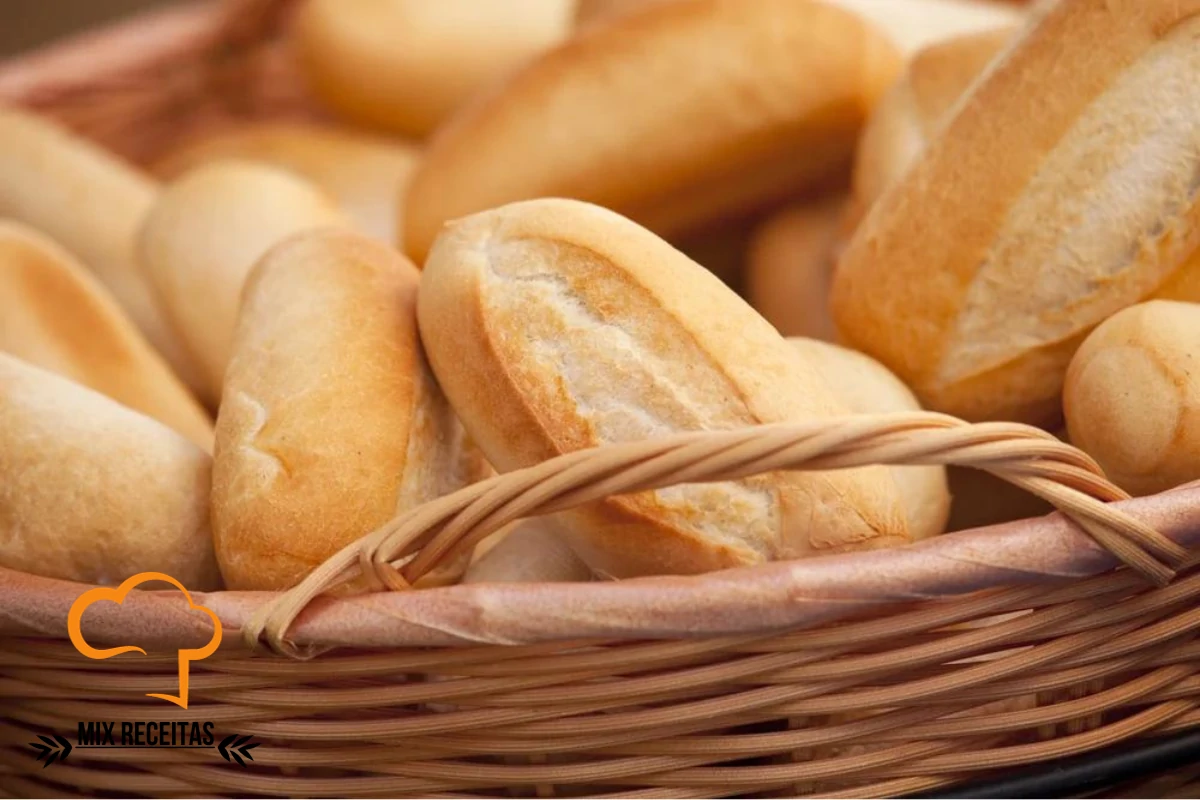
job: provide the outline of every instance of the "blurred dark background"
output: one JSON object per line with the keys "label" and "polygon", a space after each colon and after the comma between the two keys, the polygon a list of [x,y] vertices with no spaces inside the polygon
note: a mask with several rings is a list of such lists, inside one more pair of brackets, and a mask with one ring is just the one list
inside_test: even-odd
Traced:
{"label": "blurred dark background", "polygon": [[0,58],[47,43],[63,35],[79,31],[91,26],[123,17],[141,10],[168,5],[172,0],[0,0]]}

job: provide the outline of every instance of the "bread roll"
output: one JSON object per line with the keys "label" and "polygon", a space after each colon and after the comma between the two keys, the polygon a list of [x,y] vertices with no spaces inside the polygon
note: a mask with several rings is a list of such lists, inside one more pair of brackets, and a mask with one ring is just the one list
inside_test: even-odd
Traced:
{"label": "bread roll", "polygon": [[191,590],[206,591],[220,588],[209,525],[210,455],[162,425],[91,390],[4,354],[0,358],[0,566],[57,579],[112,585],[141,572],[158,571],[174,577]]}
{"label": "bread roll", "polygon": [[169,426],[205,450],[211,452],[213,431],[210,418],[107,292],[69,253],[44,235],[22,225],[0,220],[0,350],[31,364],[61,374]]}
{"label": "bread roll", "polygon": [[167,322],[148,285],[136,266],[135,240],[138,227],[157,196],[158,186],[153,180],[97,146],[34,114],[0,105],[0,214],[37,228],[62,244],[102,281],[151,343],[190,386],[196,386],[196,374],[179,340]]}
{"label": "bread roll", "polygon": [[[811,420],[845,413],[815,369],[767,323],[716,278],[651,233],[610,211],[575,200],[547,199],[517,203],[455,221],[438,240],[425,267],[419,305],[420,329],[435,373],[472,437],[500,472],[535,464],[560,454],[589,447],[698,430],[735,428],[766,422]],[[595,572],[620,578],[646,574],[693,573],[767,561],[905,543],[909,538],[897,490],[886,468],[821,473],[781,473],[732,482],[677,487],[606,500],[555,517],[572,548]]]}
{"label": "bread roll", "polygon": [[400,204],[408,181],[418,162],[419,148],[406,142],[338,128],[294,123],[255,123],[225,133],[200,139],[173,152],[157,164],[155,171],[162,178],[172,180],[197,167],[218,160],[238,159],[260,162],[293,172],[325,191],[361,230],[384,241],[396,243],[402,214]]}
{"label": "bread roll", "polygon": [[217,557],[230,589],[282,590],[293,585],[335,552],[402,512],[464,485],[483,471],[477,453],[464,447],[461,428],[429,372],[421,351],[415,317],[418,273],[410,263],[386,245],[350,231],[327,229],[300,234],[276,246],[258,263],[247,283],[217,424],[213,495],[213,515]]}
{"label": "bread roll", "polygon": [[1200,107],[1200,47],[1200,0],[1066,0],[1050,7],[997,61],[905,176],[878,201],[857,232],[836,269],[833,296],[834,318],[848,343],[880,360],[912,387],[925,406],[973,420],[1006,419],[1053,425],[1061,413],[1060,399],[1067,363],[1084,336],[1103,319],[1153,293],[1200,247],[1200,130],[1192,110]]}
{"label": "bread roll", "polygon": [[[922,410],[913,393],[897,377],[876,361],[856,351],[828,343],[806,338],[790,338],[790,342],[810,364],[816,367],[832,390],[836,400],[854,414],[879,414]],[[940,466],[899,466],[891,468],[893,477],[903,499],[907,515],[908,530],[914,540],[935,536],[945,531],[950,505],[945,468]]]}
{"label": "bread roll", "polygon": [[301,68],[312,90],[329,107],[350,121],[413,136],[425,136],[477,89],[563,38],[571,27],[572,0],[505,0],[501,2],[460,0],[308,0],[298,10],[293,34]]}
{"label": "bread roll", "polygon": [[1071,441],[1094,457],[1113,481],[1134,495],[1155,494],[1200,478],[1200,373],[1196,368],[1197,343],[1200,339],[1200,305],[1158,300],[1129,307],[1106,320],[1088,336],[1070,363],[1064,391],[1064,409]]}
{"label": "bread roll", "polygon": [[925,147],[957,102],[985,68],[1014,36],[1017,29],[1006,27],[953,38],[932,45],[916,54],[910,61],[904,73],[874,109],[859,142],[854,170],[853,187],[854,207],[851,224],[855,224],[886,189],[900,178]]}
{"label": "bread roll", "polygon": [[207,164],[187,173],[164,190],[159,200],[146,217],[139,244],[141,263],[201,375],[201,397],[214,407],[220,397],[223,377],[232,345],[242,287],[252,266],[271,246],[297,232],[313,228],[349,224],[326,195],[307,182],[281,169],[245,161],[224,161]]}
{"label": "bread roll", "polygon": [[462,579],[462,583],[564,582],[584,582],[592,580],[591,570],[574,553],[555,529],[550,520],[539,518],[523,521],[483,554],[473,560]]}
{"label": "bread roll", "polygon": [[828,307],[829,290],[846,200],[842,195],[832,195],[822,199],[791,206],[770,217],[754,233],[750,243],[747,261],[747,296],[752,305],[785,336],[804,336],[828,341],[837,338]]}
{"label": "bread roll", "polygon": [[515,73],[501,86],[471,103],[433,140],[409,188],[405,248],[419,264],[446,221],[516,200],[552,196],[583,199],[611,208],[665,236],[673,237],[777,201],[847,168],[857,134],[869,110],[900,70],[900,58],[886,38],[858,16],[811,0],[693,0],[661,4],[589,28]]}

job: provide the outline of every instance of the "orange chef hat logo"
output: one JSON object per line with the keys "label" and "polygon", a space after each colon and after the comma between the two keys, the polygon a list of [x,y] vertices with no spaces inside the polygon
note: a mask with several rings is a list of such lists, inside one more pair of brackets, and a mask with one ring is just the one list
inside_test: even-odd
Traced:
{"label": "orange chef hat logo", "polygon": [[81,619],[87,608],[97,602],[105,600],[121,604],[131,589],[140,584],[151,581],[162,581],[172,584],[184,594],[190,608],[201,611],[211,619],[213,626],[213,637],[203,648],[178,650],[179,695],[148,693],[148,696],[170,701],[184,709],[188,708],[189,663],[193,661],[201,660],[210,656],[218,649],[222,635],[222,627],[218,618],[210,609],[195,604],[189,592],[180,582],[163,573],[145,572],[130,577],[116,588],[98,587],[84,592],[71,606],[68,617],[68,634],[74,646],[83,655],[94,660],[103,660],[128,652],[136,652],[146,655],[145,650],[136,646],[125,646],[106,649],[96,649],[89,645],[84,638],[81,629]]}

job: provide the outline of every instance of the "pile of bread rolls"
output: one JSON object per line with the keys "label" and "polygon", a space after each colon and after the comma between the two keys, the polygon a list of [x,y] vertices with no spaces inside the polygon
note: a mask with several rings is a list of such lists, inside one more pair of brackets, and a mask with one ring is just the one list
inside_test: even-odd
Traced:
{"label": "pile of bread rolls", "polygon": [[[165,571],[195,590],[286,590],[339,550],[399,515],[474,482],[576,450],[679,433],[930,408],[974,421],[1013,420],[1043,426],[1091,453],[1128,492],[1155,493],[1200,477],[1200,184],[1200,0],[1059,0],[1034,4],[975,0],[305,0],[286,33],[320,122],[249,122],[182,139],[153,164],[131,165],[29,110],[0,107],[0,566],[55,578],[110,585],[141,571]],[[826,472],[785,472],[610,498],[504,530],[425,582],[572,581],[697,572],[908,544],[950,530],[1037,514],[1043,508],[986,476],[935,467],[878,467]]]}

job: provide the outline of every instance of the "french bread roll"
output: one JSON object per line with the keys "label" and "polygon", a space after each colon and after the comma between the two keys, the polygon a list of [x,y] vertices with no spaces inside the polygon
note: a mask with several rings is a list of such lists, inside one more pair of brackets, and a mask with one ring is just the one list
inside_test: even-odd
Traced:
{"label": "french bread roll", "polygon": [[510,75],[502,85],[470,102],[433,140],[409,188],[404,238],[406,250],[420,264],[446,221],[513,201],[550,196],[576,198],[608,207],[671,239],[715,222],[771,205],[847,169],[856,138],[870,108],[899,72],[901,60],[892,43],[859,16],[812,0],[691,0],[657,5],[589,28]]}
{"label": "french bread roll", "polygon": [[974,420],[1005,419],[1052,425],[1060,418],[1063,380],[1072,354],[1089,330],[1112,314],[1150,295],[1191,259],[1200,247],[1200,131],[1193,110],[1200,107],[1200,83],[1192,78],[1200,66],[1200,0],[1067,0],[1047,7],[984,76],[899,183],[881,197],[856,232],[837,268],[832,296],[835,321],[848,344],[879,359],[911,387],[926,407]]}
{"label": "french bread roll", "polygon": [[403,214],[400,204],[407,183],[418,162],[420,149],[410,143],[346,129],[302,123],[255,123],[194,141],[170,153],[156,164],[154,171],[163,180],[175,180],[185,173],[210,162],[234,159],[260,162],[293,172],[326,192],[361,230],[386,242],[396,242],[399,231],[397,223]]}
{"label": "french bread roll", "polygon": [[[857,414],[878,414],[921,410],[920,404],[912,393],[897,377],[876,361],[856,351],[818,340],[796,337],[788,340],[810,364],[817,368],[833,392],[835,399],[851,412]],[[950,508],[950,499],[945,468],[940,466],[891,466],[892,475],[904,501],[910,535],[915,540],[936,536],[945,530]]]}
{"label": "french bread roll", "polygon": [[874,109],[859,141],[853,176],[852,226],[885,190],[899,179],[921,152],[959,100],[987,66],[1012,39],[1018,29],[1006,27],[956,37],[933,44],[913,56],[901,77]]}
{"label": "french bread roll", "polygon": [[138,268],[135,253],[135,237],[141,221],[156,199],[159,188],[154,180],[88,141],[33,113],[0,105],[0,215],[33,226],[64,246],[100,279],[151,343],[190,387],[196,385],[196,373],[174,330],[170,327],[151,290]]}
{"label": "french bread roll", "polygon": [[1064,390],[1064,408],[1071,442],[1094,457],[1114,482],[1134,495],[1156,494],[1200,478],[1200,374],[1196,370],[1197,344],[1200,340],[1200,304],[1156,300],[1128,307],[1109,318],[1087,337],[1071,361]]}
{"label": "french bread roll", "polygon": [[38,367],[58,373],[162,422],[210,453],[213,433],[211,419],[156,351],[147,342],[100,283],[68,252],[44,235],[21,224],[0,220],[0,350]]}
{"label": "french bread roll", "polygon": [[209,523],[210,455],[168,428],[91,390],[5,354],[0,354],[0,517],[0,566],[57,579],[112,585],[141,572],[158,571],[174,577],[191,590],[204,591],[220,588]]}
{"label": "french bread roll", "polygon": [[500,75],[562,39],[571,27],[573,0],[507,0],[500,2],[461,0],[306,0],[297,12],[293,37],[303,75],[316,96],[346,120],[411,136],[424,137],[468,97]]}
{"label": "french bread roll", "polygon": [[844,196],[838,194],[805,203],[795,204],[769,217],[753,233],[748,250],[746,276],[746,295],[753,307],[785,336],[801,336],[830,341],[837,337],[828,306],[829,292],[846,202]]}
{"label": "french bread roll", "polygon": [[[604,208],[572,200],[545,199],[517,203],[455,221],[438,240],[425,267],[419,302],[420,327],[432,368],[471,436],[498,471],[509,471],[583,448],[698,430],[735,428],[758,423],[820,419],[845,413],[814,366],[718,279],[648,231]],[[733,482],[676,487],[601,501],[555,517],[569,545],[594,572],[611,577],[700,572],[781,559],[901,544],[910,541],[897,488],[886,468],[870,468],[824,473],[781,473]]]}
{"label": "french bread roll", "polygon": [[214,408],[220,397],[225,368],[230,355],[243,283],[254,264],[270,247],[297,232],[320,227],[350,225],[328,196],[305,180],[277,168],[253,162],[233,160],[207,163],[185,174],[166,187],[146,218],[138,241],[141,264],[199,372],[201,397]]}
{"label": "french bread roll", "polygon": [[592,571],[574,553],[555,529],[550,520],[538,518],[523,521],[469,565],[462,579],[462,583],[565,582],[585,582],[593,579]]}
{"label": "french bread roll", "polygon": [[282,590],[295,584],[332,554],[405,510],[465,485],[484,471],[478,452],[464,445],[462,429],[427,368],[418,337],[415,310],[419,274],[409,262],[385,244],[348,230],[324,229],[299,234],[273,247],[254,269],[247,282],[217,423],[212,505],[217,558],[230,589]]}

